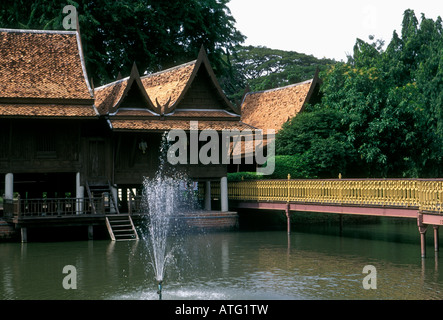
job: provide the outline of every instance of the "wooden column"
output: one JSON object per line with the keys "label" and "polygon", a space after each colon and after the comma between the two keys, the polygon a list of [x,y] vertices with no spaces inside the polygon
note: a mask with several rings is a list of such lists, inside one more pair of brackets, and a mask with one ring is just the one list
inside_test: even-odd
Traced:
{"label": "wooden column", "polygon": [[83,213],[84,195],[84,188],[81,184],[80,176],[80,172],[77,172],[76,177],[76,213],[79,214]]}
{"label": "wooden column", "polygon": [[221,211],[223,212],[227,212],[228,210],[228,188],[227,177],[222,177],[220,180],[220,185],[221,203]]}
{"label": "wooden column", "polygon": [[13,184],[14,180],[13,173],[7,173],[5,176],[5,199],[12,200],[13,200]]}
{"label": "wooden column", "polygon": [[433,227],[434,231],[434,248],[435,252],[438,252],[439,250],[439,227],[438,225],[434,225]]}
{"label": "wooden column", "polygon": [[205,210],[210,211],[211,211],[211,181],[206,181],[205,184]]}

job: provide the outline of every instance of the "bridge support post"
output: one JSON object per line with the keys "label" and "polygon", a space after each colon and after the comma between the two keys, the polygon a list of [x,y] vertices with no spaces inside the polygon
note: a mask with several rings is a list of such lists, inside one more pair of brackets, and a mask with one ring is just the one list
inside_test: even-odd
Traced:
{"label": "bridge support post", "polygon": [[421,257],[424,258],[426,257],[426,237],[427,225],[423,224],[423,215],[419,213],[418,216],[417,222],[420,235],[421,251]]}
{"label": "bridge support post", "polygon": [[288,235],[291,234],[291,230],[290,215],[290,205],[288,202],[286,205],[285,211],[287,219],[287,231]]}
{"label": "bridge support post", "polygon": [[439,250],[439,227],[438,225],[434,225],[433,227],[434,231],[434,248],[435,252],[438,252]]}
{"label": "bridge support post", "polygon": [[426,257],[426,232],[427,228],[425,227],[420,227],[419,231],[420,231],[421,250],[421,257],[424,258]]}

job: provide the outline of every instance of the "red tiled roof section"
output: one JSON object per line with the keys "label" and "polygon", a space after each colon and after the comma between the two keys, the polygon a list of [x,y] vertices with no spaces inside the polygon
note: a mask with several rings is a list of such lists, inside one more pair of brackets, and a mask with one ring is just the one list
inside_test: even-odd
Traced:
{"label": "red tiled roof section", "polygon": [[299,113],[304,105],[312,84],[314,80],[311,80],[301,83],[280,88],[259,92],[248,93],[245,97],[242,104],[242,121],[250,125],[264,130],[273,129],[278,132],[284,123]]}
{"label": "red tiled roof section", "polygon": [[96,113],[92,107],[88,105],[55,105],[47,104],[43,105],[35,104],[30,105],[28,104],[0,104],[0,116],[3,117],[13,116],[14,117],[27,116],[50,117],[92,117],[90,118],[96,117]]}
{"label": "red tiled roof section", "polygon": [[76,32],[40,32],[9,30],[2,29],[0,33],[0,97],[9,98],[45,98],[68,99],[92,99],[84,74]]}
{"label": "red tiled roof section", "polygon": [[111,84],[102,87],[96,88],[94,92],[95,98],[95,103],[96,107],[100,114],[107,114],[112,107],[120,100],[127,85],[128,78],[126,78],[115,82]]}
{"label": "red tiled roof section", "polygon": [[152,102],[156,105],[156,98],[162,107],[171,99],[169,106],[172,106],[177,100],[188,83],[195,66],[196,60],[188,63],[160,72],[145,76],[141,78],[144,87]]}
{"label": "red tiled roof section", "polygon": [[[117,120],[111,119],[112,126],[114,130],[133,131],[167,131],[176,129],[177,130],[190,130],[190,121],[186,120]],[[248,125],[240,121],[200,121],[198,123],[198,130],[214,130],[218,131],[227,130],[236,130],[254,129]]]}

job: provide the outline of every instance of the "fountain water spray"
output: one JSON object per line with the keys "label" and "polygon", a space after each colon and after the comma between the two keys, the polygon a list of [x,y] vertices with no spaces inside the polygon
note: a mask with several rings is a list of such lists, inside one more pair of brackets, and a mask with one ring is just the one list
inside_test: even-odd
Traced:
{"label": "fountain water spray", "polygon": [[147,244],[158,287],[159,300],[162,298],[162,287],[164,278],[165,268],[167,264],[173,257],[173,249],[168,241],[173,233],[175,233],[179,216],[190,210],[195,209],[195,201],[192,192],[192,188],[182,188],[190,183],[185,175],[178,172],[165,163],[165,150],[167,150],[167,142],[164,138],[160,150],[160,166],[154,178],[145,178],[143,184],[142,208],[147,214],[147,232],[142,235]]}

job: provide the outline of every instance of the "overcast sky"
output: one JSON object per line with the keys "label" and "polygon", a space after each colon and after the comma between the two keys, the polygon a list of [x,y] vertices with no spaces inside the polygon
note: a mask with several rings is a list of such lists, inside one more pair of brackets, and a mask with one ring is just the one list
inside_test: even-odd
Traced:
{"label": "overcast sky", "polygon": [[374,35],[376,39],[384,39],[388,44],[395,29],[400,35],[403,14],[406,9],[413,9],[419,21],[422,13],[428,18],[435,20],[438,16],[443,16],[443,0],[405,0],[401,1],[383,0],[368,1],[354,0],[318,0],[314,1],[304,0],[230,0],[228,6],[237,22],[236,26],[247,38],[245,45],[260,45],[275,49],[279,49],[314,55],[318,58],[333,58],[346,61],[346,53],[352,53],[356,38],[360,38],[368,42],[368,35]]}

